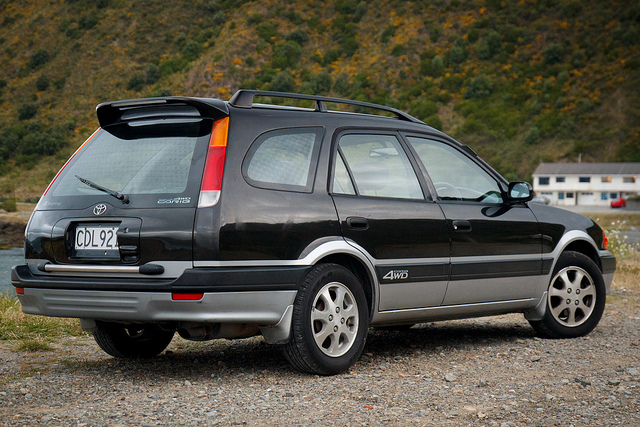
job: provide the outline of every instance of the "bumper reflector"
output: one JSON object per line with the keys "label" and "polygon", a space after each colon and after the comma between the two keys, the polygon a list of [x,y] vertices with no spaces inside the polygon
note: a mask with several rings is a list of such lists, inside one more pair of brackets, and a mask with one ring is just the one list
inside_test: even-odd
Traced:
{"label": "bumper reflector", "polygon": [[200,300],[202,299],[204,294],[202,293],[172,293],[172,300],[184,300],[195,301]]}
{"label": "bumper reflector", "polygon": [[24,288],[16,288],[16,294],[19,295],[24,295]]}

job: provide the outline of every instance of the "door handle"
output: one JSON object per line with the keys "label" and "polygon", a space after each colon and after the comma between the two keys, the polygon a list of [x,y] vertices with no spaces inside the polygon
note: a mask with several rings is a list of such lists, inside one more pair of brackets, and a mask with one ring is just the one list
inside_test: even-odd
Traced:
{"label": "door handle", "polygon": [[472,229],[470,221],[462,220],[456,220],[458,221],[453,221],[453,230],[457,232],[470,232]]}
{"label": "door handle", "polygon": [[353,229],[364,230],[368,229],[368,222],[366,218],[362,217],[349,217],[346,219],[347,227]]}

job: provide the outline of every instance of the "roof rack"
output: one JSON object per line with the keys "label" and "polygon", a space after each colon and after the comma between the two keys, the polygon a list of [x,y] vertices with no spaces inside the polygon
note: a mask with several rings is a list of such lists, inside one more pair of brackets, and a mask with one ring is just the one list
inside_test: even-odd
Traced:
{"label": "roof rack", "polygon": [[241,90],[236,92],[229,101],[230,105],[240,108],[252,108],[254,96],[274,97],[315,101],[315,111],[322,112],[329,112],[325,103],[332,103],[352,105],[377,110],[388,112],[394,114],[398,119],[416,123],[424,124],[423,122],[408,114],[400,110],[394,108],[372,103],[336,98],[302,94],[270,91],[250,90]]}

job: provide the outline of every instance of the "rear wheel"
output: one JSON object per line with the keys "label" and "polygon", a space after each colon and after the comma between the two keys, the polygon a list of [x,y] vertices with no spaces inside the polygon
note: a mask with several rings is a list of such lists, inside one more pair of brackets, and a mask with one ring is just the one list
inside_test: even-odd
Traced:
{"label": "rear wheel", "polygon": [[568,251],[561,255],[556,265],[548,290],[546,311],[542,320],[530,321],[535,330],[543,336],[555,338],[571,338],[586,335],[596,327],[600,320],[604,310],[606,295],[606,291],[602,275],[596,264],[588,257],[580,253]]}
{"label": "rear wheel", "polygon": [[114,357],[121,358],[151,358],[161,353],[169,344],[175,332],[162,330],[158,325],[153,324],[137,325],[124,325],[115,323],[97,322],[98,329],[92,333],[95,340],[102,350]]}
{"label": "rear wheel", "polygon": [[356,362],[364,347],[369,323],[366,298],[362,287],[358,280],[348,269],[336,264],[323,264],[314,268],[306,277],[295,300],[292,324],[292,334],[290,340],[284,347],[285,356],[295,368],[301,371],[323,375],[332,375],[345,371]]}

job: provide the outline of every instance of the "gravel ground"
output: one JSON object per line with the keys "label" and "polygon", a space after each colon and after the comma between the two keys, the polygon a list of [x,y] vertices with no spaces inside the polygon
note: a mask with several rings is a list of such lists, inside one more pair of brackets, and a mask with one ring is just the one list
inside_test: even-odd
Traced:
{"label": "gravel ground", "polygon": [[53,351],[29,353],[15,351],[15,344],[0,343],[0,425],[101,426],[136,425],[331,425],[424,425],[551,426],[640,425],[640,296],[623,291],[611,295],[602,323],[587,337],[570,340],[539,339],[520,314],[417,325],[406,331],[371,330],[364,356],[348,373],[332,377],[312,376],[293,372],[275,347],[266,345],[261,338],[194,343],[175,338],[168,350],[153,360],[125,361],[114,359],[101,352],[90,336],[59,339]]}

